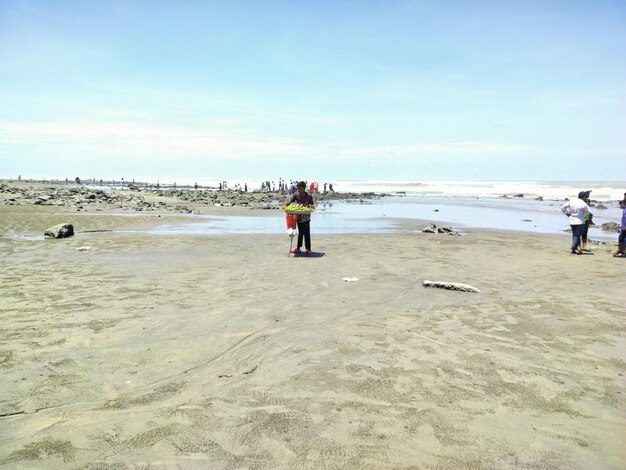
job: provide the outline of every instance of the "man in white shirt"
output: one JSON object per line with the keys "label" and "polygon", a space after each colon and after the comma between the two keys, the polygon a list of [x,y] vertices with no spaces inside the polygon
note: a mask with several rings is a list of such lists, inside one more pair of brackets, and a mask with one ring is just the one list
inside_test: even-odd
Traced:
{"label": "man in white shirt", "polygon": [[578,193],[578,199],[568,201],[561,206],[561,211],[568,217],[572,232],[572,241],[571,254],[582,254],[582,252],[579,248],[581,243],[581,238],[585,223],[585,214],[589,217],[592,216],[589,207],[584,200],[588,194],[584,191]]}

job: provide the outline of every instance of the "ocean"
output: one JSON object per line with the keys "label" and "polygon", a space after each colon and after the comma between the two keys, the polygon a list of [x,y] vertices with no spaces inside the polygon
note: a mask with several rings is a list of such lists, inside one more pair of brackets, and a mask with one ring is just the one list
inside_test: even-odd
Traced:
{"label": "ocean", "polygon": [[[591,240],[606,241],[618,238],[616,233],[601,231],[602,222],[620,222],[621,212],[616,201],[622,198],[626,188],[626,182],[603,182],[453,181],[337,181],[332,183],[337,192],[365,192],[384,193],[388,196],[358,202],[332,201],[319,203],[312,219],[312,232],[320,234],[418,232],[431,223],[451,226],[461,232],[473,229],[488,229],[541,234],[560,234],[567,236],[568,220],[559,210],[566,198],[575,198],[580,190],[591,190],[595,226],[590,228],[589,236]],[[282,211],[261,221],[258,217],[228,217],[194,216],[194,223],[159,228],[156,232],[165,233],[217,234],[244,233],[274,233],[287,232]],[[248,182],[249,190],[260,188],[260,182]]]}

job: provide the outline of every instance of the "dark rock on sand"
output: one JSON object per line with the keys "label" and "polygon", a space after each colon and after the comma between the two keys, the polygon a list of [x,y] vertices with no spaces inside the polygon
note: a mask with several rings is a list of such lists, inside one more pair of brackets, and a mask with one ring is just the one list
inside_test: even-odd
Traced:
{"label": "dark rock on sand", "polygon": [[49,238],[65,238],[70,237],[74,235],[74,229],[72,224],[64,223],[66,224],[59,224],[49,228],[44,232],[44,237]]}
{"label": "dark rock on sand", "polygon": [[436,233],[454,235],[460,235],[459,233],[452,228],[447,226],[442,227],[438,227],[435,223],[430,225],[432,226],[426,227],[421,231],[424,233]]}
{"label": "dark rock on sand", "polygon": [[479,289],[474,287],[470,285],[460,283],[445,281],[434,281],[424,280],[422,284],[425,287],[431,287],[444,289],[449,290],[467,292],[478,293],[482,293]]}
{"label": "dark rock on sand", "polygon": [[614,232],[620,232],[620,225],[614,222],[604,222],[602,225],[602,229],[603,231]]}
{"label": "dark rock on sand", "polygon": [[607,207],[600,203],[595,206],[596,209],[607,209]]}

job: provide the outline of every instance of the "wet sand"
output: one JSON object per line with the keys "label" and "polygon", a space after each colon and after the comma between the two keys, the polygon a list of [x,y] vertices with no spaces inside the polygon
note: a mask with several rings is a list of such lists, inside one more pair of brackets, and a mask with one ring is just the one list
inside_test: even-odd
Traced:
{"label": "wet sand", "polygon": [[[77,236],[62,240],[0,239],[1,394],[0,464],[13,468],[623,468],[626,456],[621,437],[626,426],[626,328],[624,324],[624,263],[611,257],[612,246],[595,248],[593,255],[569,256],[567,236],[539,236],[473,231],[463,238],[432,234],[316,235],[313,227],[314,258],[288,256],[289,239],[286,235],[160,236],[131,232],[163,223],[158,214],[70,213],[65,208],[0,206],[0,234],[42,234],[46,227],[66,220],[75,223]],[[467,283],[482,290],[481,294],[423,288],[424,279]]]}

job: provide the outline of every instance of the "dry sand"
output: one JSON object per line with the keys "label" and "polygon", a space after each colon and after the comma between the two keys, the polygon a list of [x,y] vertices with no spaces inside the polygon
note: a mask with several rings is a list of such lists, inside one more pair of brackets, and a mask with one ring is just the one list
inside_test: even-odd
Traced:
{"label": "dry sand", "polygon": [[[588,256],[568,255],[569,238],[478,232],[462,237],[422,234],[316,236],[313,222],[314,249],[324,255],[310,258],[287,256],[288,236],[163,236],[119,232],[81,233],[67,240],[0,239],[1,397],[0,463],[7,468],[373,468],[625,468],[626,458],[623,436],[626,426],[624,291],[624,264],[603,248]],[[72,221],[78,231],[105,229],[141,229],[161,222],[154,216],[131,217],[101,214],[66,214],[53,208],[1,207],[0,234],[40,234],[53,223]],[[462,282],[480,288],[481,294],[423,288],[424,279]]]}

